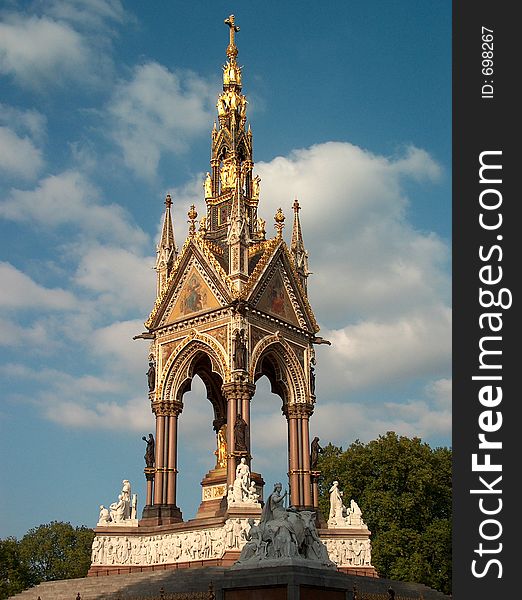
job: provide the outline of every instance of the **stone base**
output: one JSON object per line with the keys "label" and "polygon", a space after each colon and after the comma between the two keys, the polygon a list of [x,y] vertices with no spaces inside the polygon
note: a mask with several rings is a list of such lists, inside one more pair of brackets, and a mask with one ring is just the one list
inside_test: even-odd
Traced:
{"label": "stone base", "polygon": [[154,505],[152,506],[145,506],[142,514],[142,518],[139,522],[140,527],[167,525],[182,522],[183,520],[181,511],[176,505]]}
{"label": "stone base", "polygon": [[43,600],[70,600],[80,594],[81,598],[86,600],[114,598],[159,597],[163,588],[164,595],[197,592],[210,594],[211,589],[217,600],[353,600],[353,590],[357,590],[359,597],[371,594],[379,594],[384,597],[388,596],[388,589],[392,588],[398,596],[414,599],[421,597],[425,600],[450,600],[449,596],[421,584],[401,582],[387,579],[359,577],[328,570],[313,569],[297,566],[282,566],[263,569],[228,569],[222,566],[210,565],[203,568],[184,568],[180,567],[171,569],[159,568],[128,574],[112,575],[108,577],[90,577],[48,582],[40,584],[17,595],[16,600],[33,600],[38,596]]}
{"label": "stone base", "polygon": [[[198,566],[229,566],[236,562],[246,541],[245,533],[249,528],[248,520],[252,518],[258,523],[262,510],[260,506],[233,505],[220,516],[201,517],[185,522],[181,522],[181,513],[174,507],[147,507],[144,511],[145,518],[140,521],[138,527],[116,527],[112,526],[96,527],[90,575],[125,573],[147,570],[168,569]],[[368,529],[351,528],[347,529],[321,529],[317,531],[328,551],[330,559],[337,565],[338,570],[346,573],[375,577],[377,573],[371,563],[370,533]]]}
{"label": "stone base", "polygon": [[[213,469],[207,473],[201,482],[202,490],[202,499],[196,515],[196,519],[222,516],[227,514],[227,473],[225,468],[220,469]],[[263,487],[265,482],[259,473],[250,473],[251,480],[255,482],[257,491],[260,495],[260,502],[262,502]],[[253,516],[258,515],[254,510]]]}

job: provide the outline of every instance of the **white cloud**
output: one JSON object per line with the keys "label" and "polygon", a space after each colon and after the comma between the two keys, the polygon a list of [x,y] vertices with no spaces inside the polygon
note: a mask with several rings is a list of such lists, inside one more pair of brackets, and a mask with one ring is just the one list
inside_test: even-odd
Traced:
{"label": "white cloud", "polygon": [[122,23],[129,19],[129,15],[125,11],[120,0],[50,0],[47,4],[46,9],[47,13],[56,19],[68,21],[74,23],[79,27],[93,29],[104,29],[108,28],[110,22]]}
{"label": "white cloud", "polygon": [[144,328],[142,320],[127,320],[113,323],[107,326],[93,331],[89,344],[91,352],[105,361],[106,366],[112,371],[118,371],[119,377],[131,377],[133,381],[142,381],[145,387],[146,358],[148,353],[148,343],[142,339],[133,340],[134,336],[142,332]]}
{"label": "white cloud", "polygon": [[71,170],[57,175],[53,175],[41,180],[35,190],[25,190],[13,189],[4,202],[0,203],[0,217],[19,222],[56,228],[68,225],[73,231],[82,230],[89,239],[111,240],[123,246],[140,247],[148,241],[146,234],[138,227],[132,224],[129,214],[118,204],[101,204],[99,190],[79,172]]}
{"label": "white cloud", "polygon": [[43,347],[48,344],[48,335],[46,327],[41,322],[37,322],[30,325],[23,326],[13,322],[12,320],[0,318],[0,329],[3,333],[0,337],[0,346],[14,348],[18,347],[23,348]]}
{"label": "white cloud", "polygon": [[75,276],[75,283],[85,289],[97,295],[97,306],[103,305],[108,313],[114,310],[119,314],[124,310],[133,310],[144,315],[151,310],[154,302],[156,276],[153,267],[155,262],[153,257],[141,257],[126,249],[110,246],[100,246],[96,245],[88,249],[82,254]]}
{"label": "white cloud", "polygon": [[155,177],[162,153],[170,152],[183,152],[192,138],[206,132],[213,115],[211,109],[214,92],[207,82],[192,72],[184,72],[174,73],[153,61],[136,67],[130,81],[120,82],[108,106],[108,111],[112,126],[111,135],[123,152],[125,162],[139,177],[150,178]]}
{"label": "white cloud", "polygon": [[451,400],[446,396],[444,402],[433,396],[433,389],[440,387],[446,390],[452,385],[450,380],[428,382],[418,399],[406,399],[400,402],[387,401],[384,392],[381,401],[364,403],[348,399],[341,401],[318,403],[313,418],[313,429],[321,439],[345,447],[356,439],[367,442],[388,431],[394,431],[398,434],[410,437],[419,437],[424,440],[444,438],[451,432]]}
{"label": "white cloud", "polygon": [[75,297],[71,292],[60,289],[51,289],[41,286],[36,283],[29,277],[8,263],[4,262],[0,262],[0,279],[2,282],[0,289],[0,307],[4,309],[18,310],[31,307],[38,308],[39,313],[43,310],[71,310],[75,305]]}
{"label": "white cloud", "polygon": [[28,133],[31,138],[35,141],[41,141],[44,137],[46,133],[47,120],[45,115],[33,109],[25,110],[4,104],[0,103],[0,124],[7,126],[17,133]]}
{"label": "white cloud", "polygon": [[87,406],[71,401],[52,401],[45,409],[45,415],[48,419],[66,427],[132,431],[142,431],[151,427],[152,415],[145,393],[142,397],[132,398],[124,404],[113,402],[96,402],[91,405]]}
{"label": "white cloud", "polygon": [[25,16],[13,13],[8,15],[0,26],[0,73],[13,76],[19,84],[33,88],[40,87],[44,84],[56,83],[66,78],[81,79],[89,70],[88,65],[89,49],[79,33],[63,21],[56,21],[44,16]]}
{"label": "white cloud", "polygon": [[429,308],[420,307],[415,311],[406,311],[402,317],[379,322],[368,319],[354,325],[348,325],[341,329],[322,332],[324,336],[332,342],[332,346],[321,350],[320,367],[320,376],[326,383],[330,392],[342,389],[350,390],[374,388],[384,385],[393,385],[402,380],[425,376],[432,376],[449,370],[451,365],[451,312],[449,308],[440,305]]}
{"label": "white cloud", "polygon": [[41,150],[36,147],[28,137],[19,137],[12,129],[5,127],[0,127],[0,170],[7,174],[27,179],[31,179],[35,177],[41,169],[43,165],[43,159]]}

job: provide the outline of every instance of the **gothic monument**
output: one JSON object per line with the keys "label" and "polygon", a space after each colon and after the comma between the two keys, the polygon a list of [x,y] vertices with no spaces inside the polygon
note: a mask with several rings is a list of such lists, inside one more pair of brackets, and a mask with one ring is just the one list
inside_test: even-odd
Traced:
{"label": "gothic monument", "polygon": [[[275,236],[267,237],[266,221],[259,215],[260,179],[254,172],[252,131],[247,123],[247,100],[242,91],[243,72],[237,61],[235,35],[239,30],[232,15],[224,21],[230,30],[223,75],[223,90],[217,99],[217,120],[212,127],[210,169],[201,185],[206,209],[199,216],[194,205],[189,210],[188,236],[180,249],[176,244],[171,214],[172,198],[167,194],[162,232],[157,251],[157,298],[145,325],[146,331],[135,337],[150,340],[147,378],[149,399],[155,418],[155,433],[143,438],[146,443],[145,461],[146,495],[141,520],[136,517],[136,498],[124,490],[108,510],[102,504],[92,552],[91,575],[204,563],[217,565],[248,564],[265,558],[314,560],[325,567],[372,575],[369,532],[362,519],[337,502],[328,523],[318,518],[317,437],[310,445],[310,420],[315,404],[314,344],[324,343],[307,296],[308,256],[303,242],[297,198],[293,203],[293,221],[290,247],[283,240],[285,217],[280,207],[274,217]],[[183,410],[183,397],[196,374],[203,380],[214,413],[213,426],[216,438],[216,466],[203,477],[201,502],[195,519],[184,521],[177,503],[178,420]],[[289,511],[277,505],[282,485],[278,483],[264,504],[262,475],[252,471],[251,438],[257,434],[251,423],[250,404],[255,394],[257,380],[264,375],[270,380],[272,391],[280,396],[287,423]]]}

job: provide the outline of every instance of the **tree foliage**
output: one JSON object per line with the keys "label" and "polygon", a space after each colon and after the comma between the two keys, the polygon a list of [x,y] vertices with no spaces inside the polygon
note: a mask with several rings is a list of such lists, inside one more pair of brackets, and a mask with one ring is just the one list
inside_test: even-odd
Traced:
{"label": "tree foliage", "polygon": [[363,445],[358,439],[346,449],[329,444],[324,449],[319,460],[318,467],[322,474],[320,485],[320,505],[324,515],[329,513],[329,488],[334,480],[339,481],[339,488],[344,491],[345,505],[353,498],[360,505],[364,520],[372,533],[372,562],[381,577],[423,583],[446,593],[451,591],[451,532],[452,498],[451,450],[447,448],[432,448],[418,438],[399,437],[393,431]]}
{"label": "tree foliage", "polygon": [[21,556],[19,544],[16,538],[9,537],[0,541],[0,599],[5,599],[33,585],[27,564]]}
{"label": "tree foliage", "polygon": [[28,531],[20,541],[10,537],[0,541],[0,599],[4,599],[26,588],[44,581],[85,577],[90,566],[91,550],[94,534],[93,530],[83,526],[75,527],[68,523],[54,521],[48,524],[41,525]]}

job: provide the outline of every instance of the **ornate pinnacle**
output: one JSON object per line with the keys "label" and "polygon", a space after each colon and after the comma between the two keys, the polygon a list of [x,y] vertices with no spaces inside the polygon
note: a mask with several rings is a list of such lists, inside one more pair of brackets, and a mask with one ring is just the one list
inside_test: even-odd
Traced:
{"label": "ornate pinnacle", "polygon": [[191,205],[190,209],[187,214],[188,214],[189,219],[188,224],[189,222],[189,235],[195,235],[196,230],[195,221],[198,215],[197,216],[197,212],[195,209],[195,205]]}
{"label": "ornate pinnacle", "polygon": [[277,232],[277,237],[280,238],[282,237],[282,230],[284,227],[285,216],[281,208],[279,208],[276,213],[274,217],[275,223],[275,228]]}
{"label": "ornate pinnacle", "polygon": [[229,45],[227,48],[227,55],[231,61],[234,61],[238,53],[237,47],[235,45],[235,33],[240,31],[240,27],[235,24],[235,19],[234,15],[230,15],[227,19],[224,20],[224,23],[229,26],[229,33],[230,37],[229,41]]}

